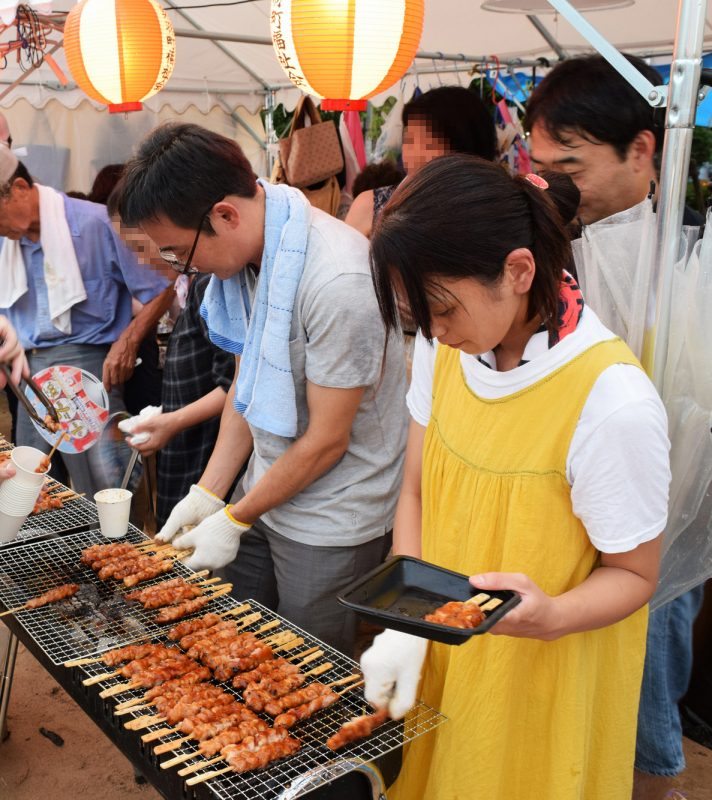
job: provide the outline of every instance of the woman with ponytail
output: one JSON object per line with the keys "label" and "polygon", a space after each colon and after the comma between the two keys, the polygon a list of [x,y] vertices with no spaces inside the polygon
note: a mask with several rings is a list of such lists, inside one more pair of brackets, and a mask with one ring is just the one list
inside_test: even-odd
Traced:
{"label": "woman with ponytail", "polygon": [[385,327],[396,328],[398,302],[406,303],[419,327],[408,405],[411,415],[405,474],[394,527],[394,551],[471,575],[471,583],[483,590],[512,589],[523,600],[486,634],[456,648],[387,630],[362,657],[366,699],[397,718],[407,713],[417,695],[449,717],[449,722],[407,747],[402,771],[388,800],[629,800],[631,796],[637,709],[644,654],[648,601],[655,588],[670,476],[666,416],[661,401],[631,352],[594,315],[568,271],[571,253],[562,213],[579,205],[564,196],[571,186],[533,176],[513,178],[501,168],[473,157],[457,155],[436,159],[399,187],[380,217],[372,239],[372,271]]}

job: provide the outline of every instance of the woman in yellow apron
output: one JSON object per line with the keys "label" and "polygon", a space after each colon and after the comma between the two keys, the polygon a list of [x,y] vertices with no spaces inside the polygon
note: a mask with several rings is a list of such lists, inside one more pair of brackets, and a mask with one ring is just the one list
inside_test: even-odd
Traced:
{"label": "woman in yellow apron", "polygon": [[664,407],[630,350],[595,317],[566,268],[571,262],[569,242],[545,181],[511,176],[501,168],[466,155],[436,159],[400,188],[383,213],[372,241],[372,267],[383,318],[389,328],[397,324],[396,296],[408,304],[420,328],[408,401],[412,418],[403,484],[394,529],[394,553],[412,555],[471,576],[472,583],[484,589],[513,588],[523,600],[487,634],[455,648],[392,631],[381,634],[363,657],[366,699],[401,717],[414,702],[416,689],[424,701],[450,717],[447,723],[407,747],[402,772],[387,796],[401,800],[630,800],[637,711],[644,652],[648,602],[657,582],[660,536],[666,522],[669,475],[667,428]]}

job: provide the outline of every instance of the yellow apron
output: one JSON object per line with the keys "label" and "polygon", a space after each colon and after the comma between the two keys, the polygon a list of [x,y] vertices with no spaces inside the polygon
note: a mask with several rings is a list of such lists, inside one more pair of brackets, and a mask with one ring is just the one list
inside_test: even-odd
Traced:
{"label": "yellow apron", "polygon": [[[569,635],[552,642],[491,635],[474,636],[461,647],[432,643],[425,664],[419,697],[451,719],[437,730],[416,740],[406,750],[402,773],[388,794],[389,800],[630,800],[638,706],[647,624],[647,606],[621,622],[604,629]],[[425,436],[422,487],[424,560],[470,575],[489,571],[524,572],[548,594],[558,595],[583,582],[598,563],[598,554],[572,510],[566,467],[568,448],[582,410],[596,379],[610,364],[638,364],[625,344],[617,339],[595,345],[542,380],[514,394],[495,400],[480,399],[466,385],[457,350],[439,346],[435,367],[432,416]]]}

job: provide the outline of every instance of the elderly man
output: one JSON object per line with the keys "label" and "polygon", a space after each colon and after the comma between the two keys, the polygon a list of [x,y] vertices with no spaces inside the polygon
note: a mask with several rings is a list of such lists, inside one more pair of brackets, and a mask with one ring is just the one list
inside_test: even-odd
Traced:
{"label": "elderly man", "polygon": [[[579,216],[583,224],[591,224],[631,208],[646,199],[652,182],[657,180],[655,157],[663,143],[662,112],[654,109],[600,55],[566,60],[551,71],[532,94],[527,109],[532,159],[537,168],[568,173],[581,192]],[[692,624],[701,603],[702,587],[698,587],[659,608],[650,615],[646,658],[639,715],[634,800],[663,800],[672,785],[672,778],[684,769],[680,713],[677,705],[687,689],[692,661]],[[628,57],[632,64],[656,86],[661,80],[659,74],[639,58]],[[684,225],[699,225],[702,220],[695,212],[685,208]]]}
{"label": "elderly man", "polygon": [[[195,550],[188,563],[193,567],[226,568],[240,596],[258,599],[347,653],[353,649],[356,621],[334,599],[339,590],[381,561],[388,547],[402,471],[406,431],[404,358],[400,340],[386,337],[370,275],[367,239],[350,227],[311,206],[298,190],[257,180],[246,158],[235,142],[192,124],[157,128],[140,146],[137,157],[127,165],[116,205],[125,225],[139,225],[177,272],[212,272],[202,309],[212,341],[236,356],[236,377],[228,394],[217,442],[201,479],[176,506],[158,537]],[[221,501],[246,460],[250,460],[236,501],[227,508]],[[177,537],[185,526],[197,527]]]}
{"label": "elderly man", "polygon": [[[166,287],[167,281],[148,269],[142,268],[116,236],[103,206],[69,198],[53,189],[35,183],[25,167],[7,147],[0,145],[0,237],[0,312],[7,315],[25,348],[32,374],[56,364],[69,364],[101,377],[104,360],[111,346],[131,321],[131,298],[148,303]],[[62,456],[75,490],[91,494],[119,479],[124,459],[100,443],[81,454]],[[17,443],[32,445],[47,451],[50,447],[35,430],[26,412],[20,407],[17,428]],[[123,411],[123,401],[118,391],[110,392],[110,412]]]}

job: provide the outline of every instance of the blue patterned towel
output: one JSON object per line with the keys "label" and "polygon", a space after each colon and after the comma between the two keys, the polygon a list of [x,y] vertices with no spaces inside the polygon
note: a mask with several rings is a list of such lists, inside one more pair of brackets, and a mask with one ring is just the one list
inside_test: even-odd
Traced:
{"label": "blue patterned towel", "polygon": [[294,302],[304,267],[310,221],[310,205],[301,191],[285,185],[273,185],[260,180],[266,195],[264,248],[252,310],[244,270],[226,281],[212,277],[204,296],[201,313],[207,324],[211,340],[223,349],[241,356],[234,406],[250,424],[279,436],[295,437],[297,430],[296,398],[291,368],[289,345]]}

